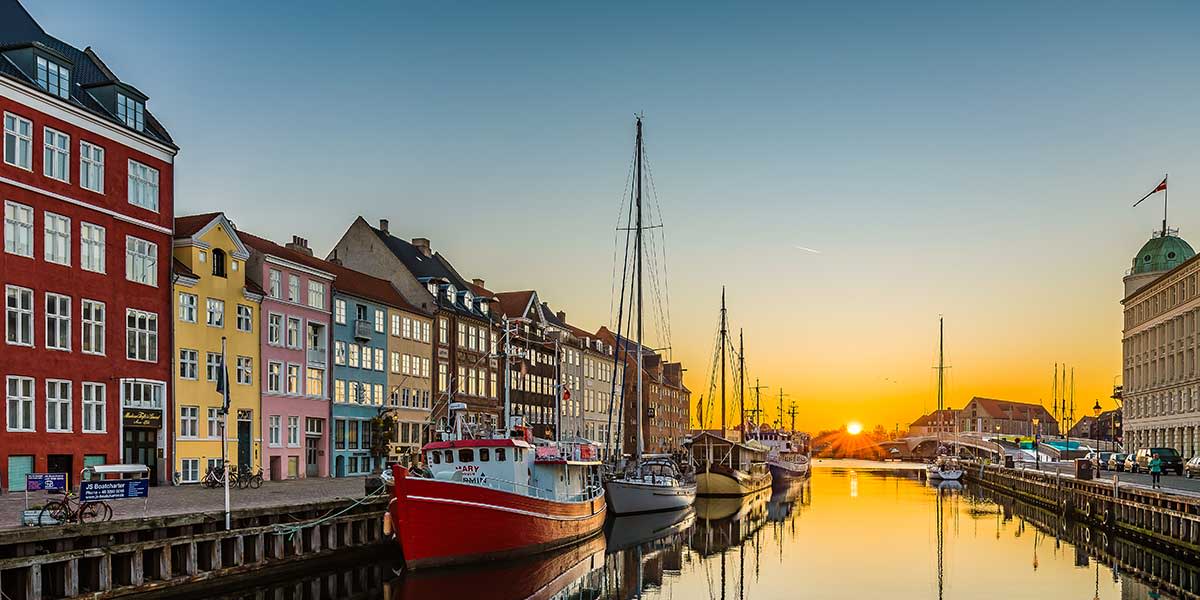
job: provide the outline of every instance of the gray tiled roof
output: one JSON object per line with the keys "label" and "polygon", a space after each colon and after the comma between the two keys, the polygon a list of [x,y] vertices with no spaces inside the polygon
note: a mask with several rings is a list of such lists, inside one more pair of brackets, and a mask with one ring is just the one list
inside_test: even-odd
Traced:
{"label": "gray tiled roof", "polygon": [[[473,291],[470,285],[439,252],[426,257],[423,252],[409,242],[371,226],[372,231],[381,239],[392,253],[401,261],[414,277],[420,281],[426,281],[432,279],[444,280],[454,286],[457,291]],[[458,300],[462,297],[458,294],[453,305],[448,303],[443,294],[438,294],[436,300],[438,306],[443,309],[452,308],[456,313],[488,321],[493,321],[490,315],[486,315],[475,308],[466,306]]]}

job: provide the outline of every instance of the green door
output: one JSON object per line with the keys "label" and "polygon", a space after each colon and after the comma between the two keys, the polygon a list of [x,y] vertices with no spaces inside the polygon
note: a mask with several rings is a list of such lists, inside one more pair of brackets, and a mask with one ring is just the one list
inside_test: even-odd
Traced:
{"label": "green door", "polygon": [[34,456],[10,456],[8,462],[8,482],[7,489],[10,493],[17,492],[24,492],[26,488],[25,479],[26,474],[33,472],[34,464]]}

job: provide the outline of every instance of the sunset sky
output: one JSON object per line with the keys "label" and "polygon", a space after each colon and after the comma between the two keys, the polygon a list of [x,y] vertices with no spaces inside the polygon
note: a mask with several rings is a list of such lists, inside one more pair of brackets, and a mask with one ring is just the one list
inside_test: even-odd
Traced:
{"label": "sunset sky", "polygon": [[1078,417],[1099,397],[1106,404],[1120,366],[1121,276],[1161,218],[1161,199],[1129,207],[1170,172],[1171,224],[1200,244],[1200,130],[1197,21],[1200,4],[1064,4],[870,3],[856,7],[682,3],[618,4],[87,2],[26,2],[33,16],[54,36],[93,47],[113,69],[150,96],[149,106],[180,143],[175,194],[179,214],[224,209],[240,227],[281,241],[300,233],[323,254],[357,215],[390,219],[393,233],[429,238],[468,277],[483,277],[494,291],[533,288],[579,326],[594,329],[610,320],[614,235],[632,150],[634,112],[645,112],[647,151],[663,216],[674,359],[684,361],[693,395],[706,394],[721,285],[727,285],[731,324],[745,330],[749,374],[800,403],[799,427],[824,430],[852,421],[902,427],[935,404],[936,318],[946,317],[949,405],[959,408],[973,395],[1048,403],[1054,361],[1076,366]]}

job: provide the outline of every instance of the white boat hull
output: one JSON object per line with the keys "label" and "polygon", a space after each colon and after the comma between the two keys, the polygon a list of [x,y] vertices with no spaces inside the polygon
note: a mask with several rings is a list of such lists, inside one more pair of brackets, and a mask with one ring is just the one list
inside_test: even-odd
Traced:
{"label": "white boat hull", "polygon": [[605,485],[609,509],[613,514],[626,515],[678,510],[692,506],[696,497],[696,484],[670,484],[666,485],[644,481],[619,479],[610,481]]}
{"label": "white boat hull", "polygon": [[953,481],[961,480],[964,474],[962,469],[956,468],[949,468],[934,466],[927,468],[927,477],[934,480]]}

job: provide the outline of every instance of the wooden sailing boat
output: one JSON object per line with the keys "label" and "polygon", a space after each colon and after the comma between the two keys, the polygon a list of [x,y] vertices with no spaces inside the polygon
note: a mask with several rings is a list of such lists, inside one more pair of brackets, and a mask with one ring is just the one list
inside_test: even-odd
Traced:
{"label": "wooden sailing boat", "polygon": [[677,510],[691,506],[695,499],[697,488],[695,482],[687,481],[669,455],[648,455],[644,453],[643,408],[643,361],[645,350],[643,343],[643,236],[642,185],[643,145],[642,122],[640,115],[636,121],[635,171],[636,175],[634,198],[636,206],[635,245],[636,340],[634,346],[636,353],[636,443],[632,460],[620,475],[605,483],[609,508],[615,514],[622,515]]}
{"label": "wooden sailing boat", "polygon": [[[766,461],[769,449],[757,440],[746,440],[736,441],[726,438],[725,414],[726,410],[725,379],[728,332],[724,288],[722,290],[720,329],[720,386],[722,425],[720,436],[706,430],[693,438],[690,448],[693,460],[697,466],[696,482],[698,495],[710,497],[740,497],[750,495],[770,487],[772,480]],[[744,391],[744,368],[740,376]],[[743,434],[748,430],[743,419]]]}
{"label": "wooden sailing boat", "polygon": [[[955,454],[942,454],[942,436],[940,425],[937,431],[937,450],[938,454],[935,459],[927,468],[927,477],[932,480],[948,480],[957,481],[963,477],[963,469]],[[938,405],[938,415],[941,416],[944,405],[944,340],[944,332],[943,319],[939,316],[939,342],[938,389],[937,395]],[[957,439],[957,426],[955,435]]]}

